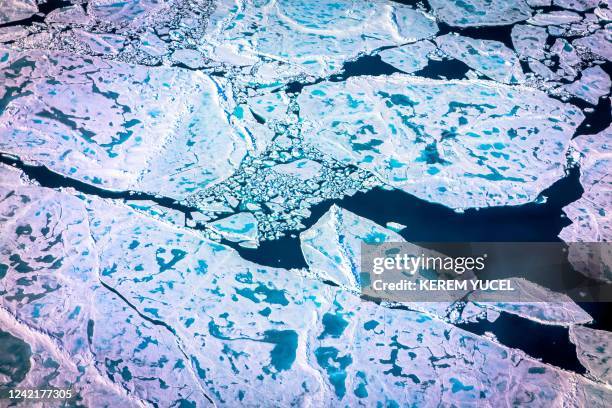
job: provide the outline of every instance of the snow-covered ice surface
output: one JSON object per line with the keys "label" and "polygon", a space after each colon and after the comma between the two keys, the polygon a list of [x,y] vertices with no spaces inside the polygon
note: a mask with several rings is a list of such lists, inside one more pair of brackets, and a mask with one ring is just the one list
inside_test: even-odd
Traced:
{"label": "snow-covered ice surface", "polygon": [[343,82],[324,82],[306,88],[298,97],[304,140],[336,159],[371,171],[384,182],[424,199],[456,208],[517,204],[533,201],[541,190],[563,176],[567,148],[574,130],[582,122],[583,114],[575,107],[547,97],[544,93],[528,88],[510,87],[486,81],[436,81],[399,75],[386,77],[355,77]]}
{"label": "snow-covered ice surface", "polygon": [[389,48],[382,51],[379,54],[383,61],[406,73],[410,73],[418,71],[424,68],[429,62],[428,54],[434,52],[436,48],[430,41],[420,41],[418,42],[404,45],[399,47]]}
{"label": "snow-covered ice surface", "polygon": [[502,83],[519,83],[524,81],[523,74],[519,61],[515,53],[499,41],[482,40],[478,40],[456,35],[448,34],[436,38],[436,43],[441,50],[452,57],[462,61],[475,70],[489,78]]}
{"label": "snow-covered ice surface", "polygon": [[[161,223],[114,202],[33,186],[19,179],[18,172],[2,166],[2,255],[10,254],[2,269],[3,328],[15,338],[29,341],[34,352],[45,359],[32,361],[23,381],[30,386],[72,387],[82,402],[118,404],[123,406],[188,404],[258,405],[264,400],[271,405],[308,404],[333,406],[340,402],[352,405],[360,400],[402,404],[463,403],[486,399],[491,405],[530,400],[537,405],[603,405],[610,394],[606,387],[582,376],[556,368],[417,311],[391,309],[361,300],[353,293],[327,285],[301,271],[263,267],[244,260],[234,250],[205,239],[193,232]],[[68,295],[78,291],[81,297]]]}
{"label": "snow-covered ice surface", "polygon": [[355,0],[344,2],[329,0],[310,2],[299,0],[279,0],[249,1],[220,0],[210,20],[206,47],[213,59],[237,65],[263,65],[274,62],[280,63],[280,69],[275,70],[274,77],[264,75],[261,81],[273,83],[286,76],[304,75],[323,76],[340,70],[344,61],[357,57],[361,53],[370,53],[378,48],[412,42],[433,36],[437,31],[437,26],[433,18],[404,5],[382,0],[375,1]]}
{"label": "snow-covered ice surface", "polygon": [[441,20],[450,25],[460,27],[506,25],[528,19],[531,16],[532,10],[524,0],[511,1],[499,0],[429,0],[429,3]]}
{"label": "snow-covered ice surface", "polygon": [[[585,191],[580,199],[567,206],[564,210],[568,217],[572,220],[572,224],[564,228],[559,235],[565,242],[612,242],[612,218],[610,207],[612,200],[612,177],[610,170],[612,163],[612,128],[608,128],[598,134],[580,136],[572,141],[581,169],[581,183]],[[577,245],[570,254],[570,259],[577,269],[588,274],[593,278],[612,282],[612,273],[608,267],[592,268],[589,259],[591,255],[588,246],[581,247]],[[606,245],[600,249],[605,252],[604,256],[611,260],[612,253]]]}
{"label": "snow-covered ice surface", "polygon": [[46,166],[59,173],[112,190],[139,190],[181,199],[190,193],[226,178],[234,171],[246,153],[246,143],[239,130],[231,127],[219,102],[220,97],[213,79],[200,73],[183,70],[153,69],[91,58],[77,57],[61,53],[37,51],[24,53],[0,49],[0,67],[5,105],[0,126],[0,150],[18,155],[28,161]]}
{"label": "snow-covered ice surface", "polygon": [[[421,199],[416,209],[441,205],[460,211],[546,202],[542,192],[566,176],[569,165],[579,166],[583,195],[563,209],[568,218],[548,239],[587,243],[610,241],[610,77],[612,13],[606,0],[432,0],[413,2],[382,0],[118,0],[66,1],[0,0],[0,394],[8,388],[72,388],[76,395],[67,406],[167,407],[220,406],[606,406],[611,399],[609,332],[588,325],[601,323],[567,296],[517,277],[524,302],[484,302],[475,292],[464,298],[433,302],[378,303],[360,298],[362,243],[407,241],[412,227],[389,220],[373,222],[388,204],[380,201],[370,208],[350,199],[387,190]],[[551,362],[489,333],[467,332],[469,324],[496,323],[506,315],[529,324],[535,338],[552,326],[577,346]],[[600,281],[612,281],[609,269],[588,267],[588,252],[569,252],[574,268]],[[500,240],[523,240],[519,233],[499,231]],[[549,303],[529,301],[543,293],[555,299]],[[569,352],[577,363],[563,365]],[[285,266],[279,259],[291,259],[297,266]]]}
{"label": "snow-covered ice surface", "polygon": [[583,365],[587,368],[589,373],[595,378],[608,384],[612,384],[612,370],[609,363],[610,358],[612,358],[612,335],[607,331],[597,330],[581,326],[575,326],[570,329],[570,339],[576,344],[578,357]]}

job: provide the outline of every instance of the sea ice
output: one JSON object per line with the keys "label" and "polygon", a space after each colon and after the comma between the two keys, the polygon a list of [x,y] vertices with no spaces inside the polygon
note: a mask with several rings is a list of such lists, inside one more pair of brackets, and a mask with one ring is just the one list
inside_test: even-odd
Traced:
{"label": "sea ice", "polygon": [[597,105],[600,97],[610,94],[612,83],[607,73],[599,66],[583,69],[580,79],[571,84],[563,86],[563,89],[572,95],[584,100],[593,105]]}
{"label": "sea ice", "polygon": [[333,205],[313,226],[300,234],[300,243],[303,254],[310,271],[323,280],[330,280],[350,290],[357,291],[361,290],[361,279],[359,275],[362,242],[372,244],[387,242],[404,242],[403,238],[396,233],[375,224],[337,206]]}
{"label": "sea ice", "polygon": [[[325,406],[389,403],[427,404],[431,401],[458,404],[486,398],[489,404],[504,404],[510,395],[515,403],[529,399],[535,404],[602,405],[610,398],[610,390],[584,377],[540,362],[524,354],[458,328],[423,312],[388,308],[362,300],[354,294],[308,277],[307,271],[268,268],[245,261],[232,249],[209,241],[194,232],[163,223],[112,202],[31,185],[19,179],[18,171],[0,167],[2,182],[0,254],[2,321],[10,320],[11,335],[30,341],[34,352],[55,354],[52,364],[78,363],[79,377],[66,370],[62,376],[43,377],[44,362],[33,361],[34,367],[26,373],[28,386],[73,387],[84,400],[127,406],[146,404],[210,402],[227,405],[254,405],[264,400],[277,405],[306,404]],[[28,321],[36,331],[18,322]]]}
{"label": "sea ice", "polygon": [[379,53],[381,59],[385,62],[406,73],[412,73],[418,71],[427,66],[429,60],[428,55],[436,50],[436,46],[429,41],[420,41],[418,42],[397,47],[386,49]]}
{"label": "sea ice", "polygon": [[547,33],[546,28],[529,25],[515,25],[512,29],[511,34],[513,45],[519,56],[533,58],[537,60],[543,60],[545,57],[545,47],[548,34]]}
{"label": "sea ice", "polygon": [[250,241],[257,242],[258,240],[258,236],[257,221],[251,213],[247,212],[242,212],[230,216],[210,223],[209,226],[216,232],[228,240],[234,242]]}
{"label": "sea ice", "polygon": [[609,25],[605,28],[599,30],[591,35],[573,40],[572,43],[575,47],[581,47],[591,52],[596,55],[609,61],[612,61],[612,30]]}
{"label": "sea ice", "polygon": [[27,161],[46,166],[59,173],[112,190],[139,190],[181,199],[194,191],[220,181],[232,174],[246,153],[247,145],[242,134],[231,126],[223,109],[215,82],[204,74],[185,70],[162,68],[151,69],[92,58],[76,57],[61,53],[0,51],[0,91],[2,95],[0,130],[0,150],[17,155]]}
{"label": "sea ice", "polygon": [[35,0],[0,0],[0,24],[2,24],[22,20],[30,17],[35,14],[38,10]]}
{"label": "sea ice", "polygon": [[[572,223],[561,231],[559,237],[568,243],[582,242],[587,243],[583,246],[574,244],[570,246],[569,259],[577,270],[592,278],[607,281],[612,281],[612,275],[608,265],[602,263],[598,268],[594,268],[590,260],[591,256],[590,251],[601,249],[587,244],[595,242],[612,242],[612,217],[608,208],[612,200],[612,177],[609,172],[612,162],[611,144],[612,138],[611,127],[595,135],[582,135],[572,141],[573,147],[578,154],[581,172],[580,179],[584,192],[581,198],[567,206],[563,209]],[[601,248],[605,252],[597,255],[609,262],[612,257],[609,248],[605,246]]]}
{"label": "sea ice", "polygon": [[601,2],[600,0],[553,0],[553,4],[562,8],[574,10],[583,12],[594,8],[598,6]]}
{"label": "sea ice", "polygon": [[464,27],[471,26],[484,26],[505,25],[521,21],[526,20],[531,16],[531,8],[522,0],[429,0],[429,3],[434,10],[437,16],[443,21],[452,26]]}
{"label": "sea ice", "polygon": [[561,25],[573,23],[581,21],[582,17],[578,14],[570,11],[552,11],[547,13],[540,13],[536,14],[531,18],[527,22],[534,25],[540,26]]}
{"label": "sea ice", "polygon": [[515,53],[501,42],[489,40],[484,40],[474,39],[454,34],[448,34],[436,38],[435,41],[439,48],[447,54],[454,58],[464,62],[473,69],[490,78],[499,82],[508,84],[523,82],[524,78],[520,63]]}
{"label": "sea ice", "polygon": [[256,1],[243,1],[223,0],[218,2],[216,11],[211,17],[206,38],[213,59],[230,62],[240,57],[255,60],[278,61],[289,67],[277,66],[274,72],[277,80],[300,73],[315,76],[325,76],[340,70],[344,62],[364,53],[369,53],[380,47],[398,45],[431,37],[438,31],[434,19],[422,12],[400,4],[384,1],[353,0],[343,5],[333,0],[313,2],[302,0]]}
{"label": "sea ice", "polygon": [[540,91],[527,88],[509,87],[486,81],[437,81],[396,74],[388,77],[353,77],[344,82],[323,82],[305,88],[298,98],[305,142],[312,144],[325,153],[346,164],[354,164],[373,173],[385,183],[432,202],[438,202],[453,208],[461,208],[516,204],[533,201],[541,191],[563,176],[567,148],[574,130],[582,121],[583,115],[577,108],[550,98]]}
{"label": "sea ice", "polygon": [[576,325],[570,328],[570,339],[576,346],[577,356],[581,363],[586,367],[588,371],[593,377],[612,386],[612,367],[610,363],[612,359],[612,335],[609,331],[598,330]]}

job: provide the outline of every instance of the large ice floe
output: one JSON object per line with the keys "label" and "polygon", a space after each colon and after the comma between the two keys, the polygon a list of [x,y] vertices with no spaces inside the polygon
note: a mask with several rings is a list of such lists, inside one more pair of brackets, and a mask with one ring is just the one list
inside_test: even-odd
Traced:
{"label": "large ice floe", "polygon": [[[76,400],[86,404],[131,406],[152,405],[166,406],[192,404],[260,405],[263,400],[272,405],[285,405],[390,404],[433,406],[441,404],[480,404],[587,405],[604,406],[610,392],[606,387],[585,377],[539,362],[520,352],[457,328],[425,312],[389,308],[361,300],[352,292],[326,285],[303,271],[263,267],[244,260],[233,249],[204,239],[191,231],[173,227],[140,214],[123,205],[65,191],[54,191],[24,182],[19,172],[3,166],[1,170],[1,255],[2,327],[11,344],[29,343],[30,352],[40,356],[27,362],[28,348],[21,345],[23,367],[14,376],[30,387],[71,387],[77,395]],[[346,232],[360,221],[354,217]]]}
{"label": "large ice floe", "polygon": [[521,0],[516,1],[494,0],[429,0],[430,4],[439,18],[446,23],[452,26],[462,27],[475,26],[486,26],[505,25],[525,20],[531,16],[532,10],[525,1]]}
{"label": "large ice floe", "polygon": [[210,21],[206,39],[213,59],[235,65],[253,65],[259,62],[276,62],[281,64],[279,68],[261,76],[263,81],[274,82],[284,77],[300,75],[324,76],[340,70],[344,62],[364,53],[369,53],[381,47],[413,42],[436,35],[437,26],[433,18],[408,6],[381,0],[374,1],[356,0],[345,2],[330,0],[311,2],[296,0],[240,1],[220,0]]}
{"label": "large ice floe", "polygon": [[584,117],[577,107],[549,98],[543,93],[529,88],[509,87],[485,81],[437,81],[398,75],[387,77],[355,77],[343,82],[324,82],[305,88],[298,98],[304,140],[337,160],[359,166],[376,174],[383,182],[427,200],[441,203],[454,208],[517,204],[533,201],[541,190],[563,176],[565,156],[572,134]]}
{"label": "large ice floe", "polygon": [[221,97],[214,81],[203,73],[161,68],[154,69],[52,52],[21,52],[2,50],[0,54],[0,86],[2,94],[0,109],[0,151],[18,155],[24,160],[45,166],[59,173],[112,190],[139,190],[181,199],[192,192],[224,179],[234,171],[246,153],[247,143],[243,134],[228,123],[227,116],[219,101]]}

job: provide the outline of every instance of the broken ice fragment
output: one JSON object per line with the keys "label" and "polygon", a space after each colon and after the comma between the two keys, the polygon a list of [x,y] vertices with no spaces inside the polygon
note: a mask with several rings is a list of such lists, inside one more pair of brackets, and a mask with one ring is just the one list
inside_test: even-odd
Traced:
{"label": "broken ice fragment", "polygon": [[356,291],[361,289],[361,280],[359,274],[360,269],[361,243],[364,242],[372,244],[387,242],[404,242],[403,238],[394,232],[377,225],[337,206],[333,205],[312,227],[300,234],[301,249],[310,270],[322,279],[330,280],[346,288]]}
{"label": "broken ice fragment", "polygon": [[534,201],[541,191],[563,176],[566,150],[575,129],[582,122],[583,114],[575,107],[550,98],[540,91],[510,87],[487,81],[437,81],[396,74],[388,77],[353,77],[344,82],[324,82],[307,87],[298,97],[305,142],[344,163],[356,165],[375,174],[383,182],[429,201],[441,203],[453,208],[461,208],[516,204]]}
{"label": "broken ice fragment", "polygon": [[598,6],[601,0],[553,0],[554,5],[567,9],[574,10],[582,12],[592,9]]}
{"label": "broken ice fragment", "polygon": [[78,180],[115,190],[139,190],[181,199],[193,192],[228,177],[237,167],[246,153],[247,145],[240,133],[232,127],[222,106],[216,84],[207,75],[182,69],[150,68],[106,61],[100,59],[76,57],[61,53],[34,51],[30,52],[0,51],[0,89],[4,102],[0,107],[0,149]]}
{"label": "broken ice fragment", "polygon": [[180,49],[173,52],[171,57],[174,62],[183,64],[189,68],[194,69],[200,68],[204,66],[204,59],[198,51],[190,49]]}
{"label": "broken ice fragment", "polygon": [[561,25],[573,23],[581,21],[582,17],[578,14],[570,11],[553,11],[546,13],[540,13],[536,14],[528,20],[528,23],[539,26]]}
{"label": "broken ice fragment", "polygon": [[577,357],[593,377],[612,386],[612,334],[608,331],[594,329],[577,325],[570,326],[570,339],[576,346]]}
{"label": "broken ice fragment", "polygon": [[430,0],[429,3],[440,19],[452,26],[464,27],[473,26],[482,26],[505,25],[528,19],[531,15],[531,8],[522,0]]}
{"label": "broken ice fragment", "polygon": [[591,35],[581,38],[575,39],[571,44],[577,47],[582,47],[596,55],[609,61],[612,61],[612,33],[609,24],[605,29],[601,29]]}
{"label": "broken ice fragment", "polygon": [[421,41],[414,43],[392,48],[384,50],[379,53],[381,59],[385,62],[406,73],[412,73],[420,70],[429,64],[428,54],[432,53],[437,48],[429,41]]}
{"label": "broken ice fragment", "polygon": [[[583,242],[588,244],[584,246],[570,246],[569,260],[577,270],[592,278],[607,281],[612,281],[611,270],[603,263],[594,268],[591,261],[590,250],[598,250],[598,246],[589,246],[588,243],[612,241],[612,215],[608,207],[612,200],[612,177],[609,172],[612,161],[611,143],[612,138],[611,127],[595,135],[583,135],[572,141],[573,147],[580,156],[579,160],[581,172],[580,179],[584,192],[581,198],[563,209],[572,223],[561,231],[559,237],[566,242]],[[600,249],[608,251],[598,255],[609,261],[612,254],[609,247],[604,246]]]}
{"label": "broken ice fragment", "polygon": [[35,0],[0,0],[0,24],[3,24],[28,18],[38,12],[38,8],[36,4]]}
{"label": "broken ice fragment", "polygon": [[568,85],[563,86],[563,89],[572,95],[584,100],[593,105],[597,105],[600,97],[610,94],[610,90],[612,83],[607,73],[599,66],[583,69],[581,78],[573,83]]}
{"label": "broken ice fragment", "polygon": [[274,171],[279,173],[289,175],[304,180],[310,179],[319,175],[322,167],[320,163],[307,159],[301,159],[295,161],[283,164],[279,164],[272,167]]}
{"label": "broken ice fragment", "polygon": [[473,69],[494,80],[507,84],[523,82],[524,78],[520,63],[514,52],[506,47],[503,43],[497,41],[473,39],[468,37],[452,34],[449,34],[436,38],[436,43],[440,49],[452,57],[464,62]]}
{"label": "broken ice fragment", "polygon": [[530,57],[540,61],[545,58],[545,49],[547,37],[548,35],[546,29],[542,27],[537,27],[530,25],[514,25],[511,34],[514,47],[520,57]]}
{"label": "broken ice fragment", "polygon": [[232,242],[251,241],[258,241],[258,236],[257,221],[251,213],[247,212],[242,212],[230,216],[210,223],[209,226],[225,238]]}
{"label": "broken ice fragment", "polygon": [[252,0],[241,2],[239,8],[232,0],[221,0],[211,18],[206,38],[212,58],[221,62],[243,61],[249,65],[248,60],[255,61],[265,59],[267,65],[271,65],[276,80],[304,73],[315,76],[325,76],[341,70],[344,62],[364,53],[369,53],[378,48],[416,41],[433,36],[438,31],[434,19],[422,12],[403,5],[386,1],[373,2],[362,0],[353,0],[341,6],[334,0],[311,2],[300,0],[283,0],[275,2],[257,2]]}

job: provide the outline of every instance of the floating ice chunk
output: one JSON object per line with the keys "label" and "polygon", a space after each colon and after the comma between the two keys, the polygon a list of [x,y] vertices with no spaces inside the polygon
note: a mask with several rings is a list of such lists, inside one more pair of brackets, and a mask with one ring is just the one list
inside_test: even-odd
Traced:
{"label": "floating ice chunk", "polygon": [[88,48],[92,55],[109,55],[118,54],[123,49],[126,39],[124,36],[112,34],[106,34],[94,33],[77,28],[73,30],[78,37],[80,42],[86,47]]}
{"label": "floating ice chunk", "polygon": [[[93,406],[112,404],[130,407],[159,404],[169,400],[202,401],[205,396],[180,348],[180,343],[169,330],[151,320],[145,320],[121,298],[99,284],[99,277],[112,272],[99,269],[98,251],[91,235],[84,200],[61,192],[26,184],[20,179],[18,171],[0,164],[1,221],[0,226],[0,301],[0,328],[10,328],[29,342],[37,358],[30,360],[34,367],[20,386],[69,388],[80,395],[83,403]],[[134,240],[126,247],[126,251],[135,250],[139,243]]]}
{"label": "floating ice chunk", "polygon": [[611,22],[612,20],[612,10],[608,8],[598,7],[599,8],[595,9],[594,13],[599,21],[606,22]]}
{"label": "floating ice chunk", "polygon": [[15,21],[26,19],[38,12],[38,8],[35,0],[0,0],[0,24],[3,24]]}
{"label": "floating ice chunk", "polygon": [[609,174],[609,170],[612,165],[612,128],[609,128],[595,135],[583,135],[572,141],[572,145],[580,154],[580,166],[581,172],[580,181],[585,191],[580,199],[563,209],[574,223],[561,231],[560,237],[567,242],[599,242],[612,240],[612,219],[607,207],[612,200],[612,180]]}
{"label": "floating ice chunk", "polygon": [[545,48],[548,35],[546,29],[542,27],[537,27],[530,25],[516,25],[512,27],[511,35],[513,44],[516,51],[521,57],[530,57],[539,60],[543,60],[545,57]]}
{"label": "floating ice chunk", "polygon": [[536,60],[531,60],[528,62],[530,68],[535,74],[539,76],[546,81],[550,81],[554,79],[559,79],[559,76],[554,72],[547,66],[541,62]]}
{"label": "floating ice chunk", "polygon": [[148,54],[155,57],[160,57],[164,55],[168,52],[167,44],[158,37],[155,33],[151,31],[147,31],[140,37],[141,44],[139,48]]}
{"label": "floating ice chunk", "polygon": [[0,149],[79,180],[116,190],[142,190],[181,199],[196,190],[228,177],[237,167],[246,153],[246,141],[231,126],[220,103],[217,88],[211,79],[203,74],[180,69],[139,67],[91,58],[74,57],[59,53],[0,51],[0,91],[3,95],[0,125]]}
{"label": "floating ice chunk", "polygon": [[552,0],[526,0],[527,4],[532,7],[544,7],[552,5]]}
{"label": "floating ice chunk", "polygon": [[583,19],[579,14],[569,11],[553,11],[546,13],[538,13],[528,20],[528,23],[539,26],[562,25],[579,22]]}
{"label": "floating ice chunk", "polygon": [[608,26],[604,29],[599,30],[593,34],[586,37],[576,39],[571,43],[576,47],[582,47],[596,55],[609,61],[612,61],[612,32]]}
{"label": "floating ice chunk", "polygon": [[436,50],[436,47],[429,41],[420,41],[418,42],[384,50],[379,53],[381,59],[385,62],[406,73],[410,73],[418,71],[425,67],[429,61],[428,55]]}
{"label": "floating ice chunk", "polygon": [[386,229],[370,221],[334,205],[317,221],[315,225],[300,234],[302,252],[310,270],[323,279],[330,280],[346,288],[357,291],[361,288],[361,280],[359,274],[361,258],[361,242],[372,244],[387,242],[404,242],[403,238],[394,232]]}
{"label": "floating ice chunk", "polygon": [[10,26],[6,27],[0,27],[0,43],[18,40],[19,39],[25,37],[29,34],[25,28],[21,26]]}
{"label": "floating ice chunk", "polygon": [[192,49],[181,49],[174,51],[171,57],[175,63],[181,63],[188,67],[192,69],[202,68],[204,65],[204,59],[201,54],[197,51]]}
{"label": "floating ice chunk", "polygon": [[257,221],[251,212],[241,212],[219,220],[210,223],[209,226],[215,231],[228,240],[233,242],[252,241],[258,241],[258,232]]}
{"label": "floating ice chunk", "polygon": [[266,121],[273,120],[281,120],[286,117],[289,103],[289,100],[286,94],[282,92],[275,92],[273,93],[269,92],[262,95],[249,98],[248,103],[249,107]]}
{"label": "floating ice chunk", "polygon": [[576,325],[570,327],[569,335],[571,340],[576,346],[576,352],[579,360],[592,376],[598,380],[606,383],[612,386],[612,332],[593,329],[586,327]]}
{"label": "floating ice chunk", "polygon": [[429,3],[441,20],[452,26],[464,27],[471,26],[484,26],[505,25],[528,19],[531,15],[531,8],[522,0],[430,0]]}
{"label": "floating ice chunk", "polygon": [[398,233],[402,230],[406,228],[406,226],[395,222],[388,222],[387,224],[386,222],[386,227],[391,230]]}
{"label": "floating ice chunk", "polygon": [[579,67],[582,61],[575,48],[566,40],[562,38],[557,38],[550,51],[559,57],[559,66],[561,70],[559,74],[570,80],[576,77],[579,71]]}
{"label": "floating ice chunk", "polygon": [[126,200],[126,204],[137,211],[150,215],[152,217],[180,226],[185,225],[185,215],[183,212],[159,205],[153,201],[147,200]]}
{"label": "floating ice chunk", "polygon": [[563,86],[563,89],[572,95],[584,100],[593,105],[597,105],[599,98],[605,95],[609,95],[612,84],[609,76],[600,66],[583,69],[581,78],[573,83],[568,85]]}
{"label": "floating ice chunk", "polygon": [[284,164],[279,164],[272,167],[273,170],[282,174],[286,174],[303,180],[307,180],[316,177],[320,174],[322,167],[320,163],[307,159],[302,159]]}
{"label": "floating ice chunk", "polygon": [[250,0],[238,4],[231,0],[223,0],[218,3],[215,13],[211,17],[205,41],[211,46],[210,57],[223,62],[245,58],[264,59],[287,63],[290,67],[276,66],[273,76],[277,79],[290,77],[300,73],[318,76],[324,76],[340,70],[344,62],[363,53],[369,53],[377,48],[415,41],[433,36],[438,31],[435,21],[424,13],[403,5],[384,1],[373,2],[362,0],[356,0],[340,5],[337,1],[327,0],[314,2],[301,0],[281,0],[273,2],[257,2]]}
{"label": "floating ice chunk", "polygon": [[86,14],[82,6],[80,5],[72,5],[56,9],[47,14],[44,21],[48,24],[77,25],[83,25],[94,22],[90,16]]}
{"label": "floating ice chunk", "polygon": [[553,0],[554,5],[564,8],[583,12],[594,8],[598,6],[601,0]]}
{"label": "floating ice chunk", "polygon": [[514,52],[498,41],[474,39],[454,34],[448,34],[440,37],[437,37],[435,41],[440,49],[454,58],[462,61],[475,70],[490,78],[503,83],[514,83],[523,82],[524,78],[520,63]]}
{"label": "floating ice chunk", "polygon": [[572,134],[584,117],[579,109],[547,97],[544,93],[533,89],[510,87],[486,81],[437,81],[396,74],[388,77],[353,77],[344,82],[324,82],[305,88],[299,96],[300,116],[304,123],[304,141],[342,162],[354,164],[375,174],[385,183],[432,202],[438,202],[453,208],[461,208],[516,204],[534,201],[540,192],[564,175],[565,154]]}
{"label": "floating ice chunk", "polygon": [[90,15],[100,21],[108,22],[120,25],[132,25],[141,24],[145,22],[147,15],[152,14],[166,5],[166,1],[148,0],[136,0],[127,2],[122,0],[94,0],[89,3],[88,9]]}
{"label": "floating ice chunk", "polygon": [[466,299],[476,302],[488,302],[481,305],[497,310],[513,314],[526,319],[545,324],[552,324],[565,326],[588,323],[592,321],[592,317],[576,304],[569,296],[554,292],[537,284],[521,278],[511,278],[514,291],[507,293],[508,301],[502,301],[500,293],[472,292]]}
{"label": "floating ice chunk", "polygon": [[408,6],[394,5],[394,13],[393,17],[396,24],[399,35],[409,42],[413,42],[432,37],[434,35],[438,32],[438,27],[433,16],[428,15],[419,10],[416,10]]}
{"label": "floating ice chunk", "polygon": [[[609,172],[612,162],[612,128],[609,128],[595,135],[583,135],[572,141],[573,146],[580,155],[579,159],[581,172],[580,179],[584,192],[581,198],[563,209],[572,223],[561,231],[560,238],[567,242],[612,242],[612,216],[609,209],[609,205],[612,201],[612,177]],[[598,248],[587,245],[583,247],[577,245],[570,247],[569,259],[577,270],[592,278],[607,281],[612,281],[612,276],[609,270],[603,262],[599,269],[593,267],[589,259],[590,251]],[[610,261],[612,255],[607,246],[602,248],[609,251],[598,255]]]}

